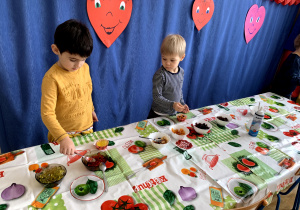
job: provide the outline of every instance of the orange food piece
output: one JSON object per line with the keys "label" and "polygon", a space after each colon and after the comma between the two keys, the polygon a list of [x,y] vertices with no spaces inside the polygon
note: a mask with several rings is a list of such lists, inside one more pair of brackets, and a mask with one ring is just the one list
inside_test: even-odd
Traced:
{"label": "orange food piece", "polygon": [[46,168],[50,165],[47,163],[42,163],[41,166],[42,168]]}
{"label": "orange food piece", "polygon": [[114,163],[109,161],[108,160],[105,164],[107,168],[110,168],[114,166]]}
{"label": "orange food piece", "polygon": [[179,130],[177,129],[173,129],[172,127],[172,132],[178,135],[185,135],[185,131],[181,128]]}
{"label": "orange food piece", "polygon": [[31,171],[34,171],[38,169],[39,167],[39,165],[37,164],[31,164],[29,167],[30,172]]}
{"label": "orange food piece", "polygon": [[184,168],[182,169],[181,170],[182,173],[187,175],[190,174],[190,171],[187,169]]}
{"label": "orange food piece", "polygon": [[196,168],[192,167],[190,167],[190,169],[192,172],[196,172],[198,170]]}

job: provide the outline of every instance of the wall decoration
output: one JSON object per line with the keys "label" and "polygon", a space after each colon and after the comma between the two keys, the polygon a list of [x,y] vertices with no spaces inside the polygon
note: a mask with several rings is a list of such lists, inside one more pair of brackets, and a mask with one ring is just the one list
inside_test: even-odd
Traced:
{"label": "wall decoration", "polygon": [[264,7],[262,6],[260,7],[259,8],[257,4],[254,4],[249,10],[246,17],[245,24],[245,28],[244,28],[246,43],[248,44],[257,33],[260,29],[264,21],[266,12]]}
{"label": "wall decoration", "polygon": [[197,28],[199,32],[209,21],[211,19],[214,12],[214,1],[212,0],[195,0],[192,11],[192,17]]}
{"label": "wall decoration", "polygon": [[112,44],[118,37],[123,31],[126,27],[130,19],[132,10],[132,0],[115,0],[111,1],[97,0],[87,0],[87,12],[91,23],[95,31],[105,46],[109,48]]}

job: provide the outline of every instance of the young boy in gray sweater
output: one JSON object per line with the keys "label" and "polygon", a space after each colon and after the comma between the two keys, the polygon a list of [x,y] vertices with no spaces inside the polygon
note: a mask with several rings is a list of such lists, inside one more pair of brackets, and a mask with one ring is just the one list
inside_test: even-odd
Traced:
{"label": "young boy in gray sweater", "polygon": [[183,95],[182,90],[184,75],[184,70],[179,66],[179,62],[183,60],[185,56],[186,43],[183,37],[179,35],[175,34],[171,34],[166,37],[163,41],[161,47],[161,51],[162,65],[156,72],[153,77],[153,88],[152,90],[153,100],[150,112],[149,111],[148,119],[160,116],[167,115],[173,115],[178,112],[189,113],[189,107],[185,103],[183,99]]}

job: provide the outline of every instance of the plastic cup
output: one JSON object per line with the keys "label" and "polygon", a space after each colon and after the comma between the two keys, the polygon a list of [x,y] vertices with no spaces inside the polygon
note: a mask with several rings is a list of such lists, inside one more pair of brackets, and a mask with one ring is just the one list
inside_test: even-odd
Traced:
{"label": "plastic cup", "polygon": [[105,150],[107,148],[109,141],[105,139],[102,139],[98,140],[95,144],[96,148],[99,150]]}

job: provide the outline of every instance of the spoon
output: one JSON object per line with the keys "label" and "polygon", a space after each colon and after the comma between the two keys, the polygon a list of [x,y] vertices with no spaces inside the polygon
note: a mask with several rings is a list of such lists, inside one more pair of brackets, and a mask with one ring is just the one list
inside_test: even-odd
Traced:
{"label": "spoon", "polygon": [[158,138],[152,138],[141,136],[138,137],[148,139],[155,141],[153,142],[160,143],[162,141],[160,137]]}
{"label": "spoon", "polygon": [[80,154],[76,152],[75,153],[75,154],[82,157],[86,159],[87,162],[95,162],[96,160],[94,158],[85,156]]}
{"label": "spoon", "polygon": [[104,162],[101,162],[99,166],[99,169],[102,171],[104,180],[105,187],[104,191],[107,192],[108,192],[108,188],[107,181],[105,175],[106,166]]}

